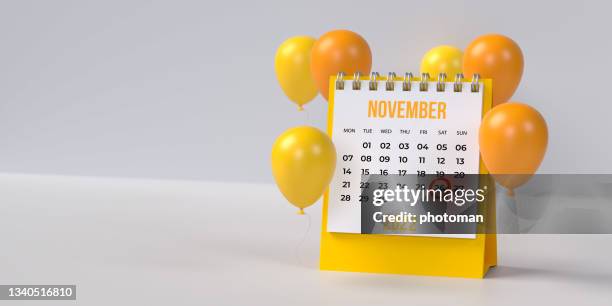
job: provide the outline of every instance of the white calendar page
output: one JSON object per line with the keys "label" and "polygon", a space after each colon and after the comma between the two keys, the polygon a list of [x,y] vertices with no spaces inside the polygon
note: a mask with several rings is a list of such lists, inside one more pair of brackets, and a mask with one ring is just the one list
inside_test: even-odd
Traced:
{"label": "white calendar page", "polygon": [[[347,80],[343,90],[336,89],[333,93],[332,138],[338,153],[336,170],[329,189],[327,232],[361,233],[361,204],[359,198],[361,193],[360,184],[363,175],[388,173],[397,174],[401,171],[405,171],[409,174],[416,174],[422,171],[428,174],[436,174],[437,170],[449,174],[457,172],[468,174],[479,174],[479,150],[478,135],[483,105],[483,91],[482,82],[478,92],[471,92],[469,83],[464,83],[462,92],[454,92],[453,83],[447,82],[443,92],[437,92],[436,82],[430,82],[427,91],[420,91],[418,82],[411,82],[411,91],[403,91],[401,80],[395,82],[394,90],[388,92],[385,86],[385,81],[379,81],[377,90],[369,90],[367,81],[362,81],[361,90],[352,90],[351,81]],[[421,111],[421,101],[426,103],[425,111]],[[417,101],[417,114],[413,107]]]}

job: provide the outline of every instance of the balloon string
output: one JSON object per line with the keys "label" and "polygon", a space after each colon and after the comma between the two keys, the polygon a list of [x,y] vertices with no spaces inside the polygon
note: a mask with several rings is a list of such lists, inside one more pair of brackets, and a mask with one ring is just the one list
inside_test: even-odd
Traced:
{"label": "balloon string", "polygon": [[307,218],[307,226],[306,231],[302,238],[296,246],[295,251],[295,255],[299,265],[306,267],[308,267],[302,260],[301,256],[300,251],[301,248],[308,236],[311,226],[311,218],[309,214],[305,213],[304,214]]}
{"label": "balloon string", "polygon": [[310,118],[308,110],[305,109],[303,112],[305,114],[306,120],[305,124],[307,125],[310,124]]}

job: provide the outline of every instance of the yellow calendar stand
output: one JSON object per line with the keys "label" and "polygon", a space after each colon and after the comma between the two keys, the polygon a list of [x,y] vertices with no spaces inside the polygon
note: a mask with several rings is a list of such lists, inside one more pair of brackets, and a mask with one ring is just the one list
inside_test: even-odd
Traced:
{"label": "yellow calendar stand", "polygon": [[[497,250],[496,235],[494,230],[478,231],[488,234],[477,234],[475,239],[465,239],[411,236],[364,234],[340,233],[331,233],[327,231],[329,191],[324,194],[320,257],[320,269],[339,271],[421,275],[462,277],[473,278],[483,278],[489,269],[497,265]],[[487,224],[481,225],[491,229],[495,229],[495,196],[489,196],[487,202],[481,204],[486,209],[485,218]],[[492,96],[492,83],[490,79],[480,80],[484,88],[483,115],[491,108]],[[335,78],[331,77],[330,82],[330,91],[328,121],[328,133],[331,138],[333,119]],[[480,173],[485,174],[489,173],[480,159]],[[490,189],[491,194],[495,195],[495,190]],[[347,76],[347,80],[353,79]]]}

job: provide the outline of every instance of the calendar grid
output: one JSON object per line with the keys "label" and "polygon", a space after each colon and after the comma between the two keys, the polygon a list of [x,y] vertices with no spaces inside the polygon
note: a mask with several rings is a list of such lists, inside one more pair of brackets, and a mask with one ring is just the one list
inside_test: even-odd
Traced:
{"label": "calendar grid", "polygon": [[[360,233],[361,203],[363,199],[362,191],[369,175],[389,176],[394,175],[400,176],[411,175],[423,176],[433,174],[442,176],[449,175],[459,179],[466,174],[479,174],[479,162],[478,131],[480,123],[483,97],[482,90],[475,92],[470,91],[454,92],[454,83],[445,84],[445,91],[438,91],[435,81],[427,85],[428,91],[419,91],[419,83],[411,84],[412,91],[403,91],[402,81],[395,81],[393,87],[378,86],[376,90],[365,88],[354,90],[349,86],[334,92],[334,105],[332,139],[337,147],[338,157],[338,165],[330,187],[328,211],[328,232]],[[403,108],[404,116],[400,116]],[[409,119],[406,114],[413,115]],[[389,188],[395,186],[380,186]]]}

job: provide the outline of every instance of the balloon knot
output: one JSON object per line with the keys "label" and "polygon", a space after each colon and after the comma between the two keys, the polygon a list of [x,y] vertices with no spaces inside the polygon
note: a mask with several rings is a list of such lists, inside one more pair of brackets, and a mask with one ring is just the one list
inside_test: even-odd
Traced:
{"label": "balloon knot", "polygon": [[303,106],[299,105],[298,107],[298,111],[304,111],[304,110]]}
{"label": "balloon knot", "polygon": [[305,213],[303,209],[304,208],[300,208],[298,212],[296,213],[299,215],[304,215]]}
{"label": "balloon knot", "polygon": [[515,193],[513,189],[509,188],[507,190],[507,195],[511,197],[514,197],[515,195]]}

